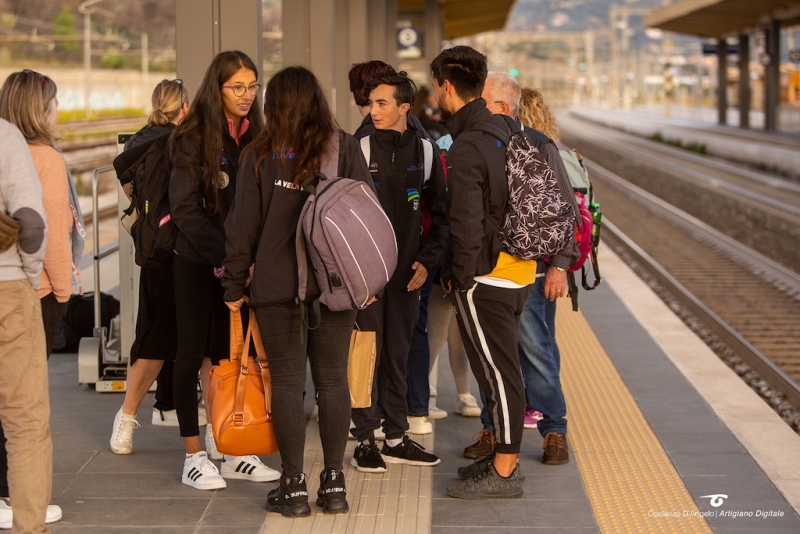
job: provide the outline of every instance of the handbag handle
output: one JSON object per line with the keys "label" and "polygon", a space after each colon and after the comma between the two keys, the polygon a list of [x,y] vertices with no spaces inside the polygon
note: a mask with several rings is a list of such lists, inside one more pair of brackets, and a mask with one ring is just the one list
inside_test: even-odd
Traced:
{"label": "handbag handle", "polygon": [[242,348],[244,344],[242,319],[241,318],[241,312],[237,310],[238,311],[231,311],[230,318],[230,341],[229,360],[234,361],[239,360],[242,353]]}
{"label": "handbag handle", "polygon": [[256,349],[257,361],[262,377],[264,387],[266,412],[270,421],[272,419],[271,410],[271,395],[272,391],[271,384],[271,375],[267,356],[256,318],[254,310],[250,309],[250,324],[252,327],[253,341]]}
{"label": "handbag handle", "polygon": [[[271,376],[269,372],[268,363],[263,343],[257,323],[254,310],[250,309],[249,321],[247,333],[235,359],[232,351],[231,360],[240,360],[240,370],[237,380],[236,393],[232,418],[235,425],[242,425],[244,421],[244,403],[245,383],[249,374],[249,349],[251,336],[256,348],[257,355],[256,360],[261,373],[264,390],[265,407],[268,420],[272,420],[271,411]],[[238,312],[232,312],[231,350],[234,346],[234,335],[240,339],[242,332],[241,319]],[[237,322],[239,326],[234,334],[234,327]]]}

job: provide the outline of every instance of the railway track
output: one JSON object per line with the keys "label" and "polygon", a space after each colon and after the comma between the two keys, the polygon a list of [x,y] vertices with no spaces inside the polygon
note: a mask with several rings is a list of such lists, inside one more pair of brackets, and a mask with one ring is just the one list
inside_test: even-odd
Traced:
{"label": "railway track", "polygon": [[[797,410],[800,406],[800,274],[763,253],[741,243],[731,230],[724,214],[731,208],[724,207],[702,220],[675,207],[673,203],[691,207],[707,206],[709,197],[720,205],[735,204],[737,209],[750,213],[753,223],[747,230],[760,235],[780,233],[780,229],[764,223],[780,220],[784,225],[799,224],[794,211],[783,207],[800,207],[800,189],[790,182],[773,182],[748,170],[718,161],[704,162],[701,157],[638,139],[630,142],[617,132],[581,124],[578,130],[574,121],[563,121],[564,139],[583,153],[605,218],[609,221],[603,237],[617,250],[621,250],[673,297],[673,307],[681,306],[690,312],[688,321],[702,322],[691,326],[713,333],[712,338],[723,343],[775,390]],[[614,170],[593,160],[595,154],[616,166]],[[787,236],[773,235],[769,239],[778,240]],[[774,202],[782,198],[785,206]],[[735,188],[747,189],[749,195]]]}
{"label": "railway track", "polygon": [[127,118],[123,119],[110,119],[95,121],[86,121],[66,122],[59,125],[64,139],[59,143],[59,147],[65,157],[71,171],[75,174],[90,172],[95,169],[109,164],[117,154],[116,134],[120,132],[127,132],[138,131],[146,121],[142,118]]}
{"label": "railway track", "polygon": [[716,159],[591,124],[580,122],[566,116],[561,123],[565,143],[579,148],[580,152],[607,169],[624,177],[632,183],[683,210],[745,245],[789,268],[800,264],[800,248],[796,244],[800,238],[800,183]]}

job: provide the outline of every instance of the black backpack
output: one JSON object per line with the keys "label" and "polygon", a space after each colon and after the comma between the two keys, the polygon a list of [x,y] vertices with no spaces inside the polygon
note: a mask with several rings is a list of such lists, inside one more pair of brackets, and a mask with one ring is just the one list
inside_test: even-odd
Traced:
{"label": "black backpack", "polygon": [[124,172],[132,175],[130,194],[132,198],[131,204],[124,212],[130,216],[136,211],[137,217],[130,230],[134,243],[136,264],[142,267],[163,267],[171,264],[177,229],[171,217],[168,194],[171,166],[166,155],[168,134],[155,139],[140,158]]}

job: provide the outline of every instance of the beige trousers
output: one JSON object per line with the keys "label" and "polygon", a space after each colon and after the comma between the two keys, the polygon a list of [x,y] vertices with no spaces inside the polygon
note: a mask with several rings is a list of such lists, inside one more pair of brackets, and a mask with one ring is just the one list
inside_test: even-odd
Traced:
{"label": "beige trousers", "polygon": [[51,497],[52,481],[52,444],[49,422],[50,413],[45,336],[39,296],[27,280],[0,282],[0,418],[7,440],[8,478],[13,514],[12,534],[40,534],[51,532],[45,525],[46,509]]}

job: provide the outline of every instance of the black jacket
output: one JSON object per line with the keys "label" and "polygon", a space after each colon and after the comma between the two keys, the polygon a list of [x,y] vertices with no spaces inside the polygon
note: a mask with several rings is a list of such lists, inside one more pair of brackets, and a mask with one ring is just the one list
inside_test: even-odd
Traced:
{"label": "black jacket", "polygon": [[132,167],[147,151],[152,144],[159,139],[165,138],[171,134],[176,125],[169,123],[166,125],[148,125],[144,127],[132,136],[125,144],[125,150],[114,159],[113,164],[116,174],[122,186],[132,181],[132,174],[124,172]]}
{"label": "black jacket", "polygon": [[454,141],[448,153],[448,174],[450,238],[443,259],[442,279],[444,283],[451,281],[454,289],[465,290],[474,286],[474,277],[487,274],[494,269],[500,252],[505,250],[498,233],[485,220],[484,212],[488,212],[497,222],[504,219],[508,197],[508,187],[505,169],[506,157],[505,145],[493,136],[484,132],[471,129],[472,125],[481,122],[488,122],[507,130],[506,122],[500,116],[495,116],[486,108],[485,100],[479,98],[468,103],[443,123],[450,132]]}
{"label": "black jacket", "polygon": [[[241,163],[237,184],[235,202],[225,223],[228,238],[225,271],[222,281],[226,301],[232,302],[242,297],[250,266],[256,264],[250,287],[250,305],[257,307],[297,299],[299,281],[295,240],[300,213],[308,195],[290,181],[291,163],[289,159],[289,173],[285,172],[278,159],[265,158],[255,170],[255,153],[247,150]],[[362,181],[371,184],[365,161],[354,137],[341,132],[338,165],[338,176]],[[309,263],[307,296],[309,300],[318,295],[319,291],[313,272],[313,268]]]}
{"label": "black jacket", "polygon": [[[387,285],[388,290],[405,291],[413,275],[412,264],[418,260],[430,273],[440,260],[449,231],[446,212],[446,189],[442,167],[437,148],[434,143],[431,175],[429,180],[424,181],[424,156],[422,142],[416,129],[409,128],[402,134],[393,130],[376,130],[370,137],[370,154],[369,171],[382,206],[393,225],[398,245],[398,264],[393,276]],[[421,237],[423,207],[433,218],[426,237]]]}
{"label": "black jacket", "polygon": [[[198,139],[187,135],[182,137],[172,164],[169,192],[171,213],[178,230],[175,245],[176,254],[190,261],[215,267],[220,267],[226,259],[224,221],[233,202],[240,154],[244,146],[238,146],[227,130],[223,130],[223,151],[221,155],[221,169],[229,178],[229,185],[219,190],[218,212],[209,216],[205,213],[202,183],[202,156]],[[249,137],[240,139],[243,145]]]}

